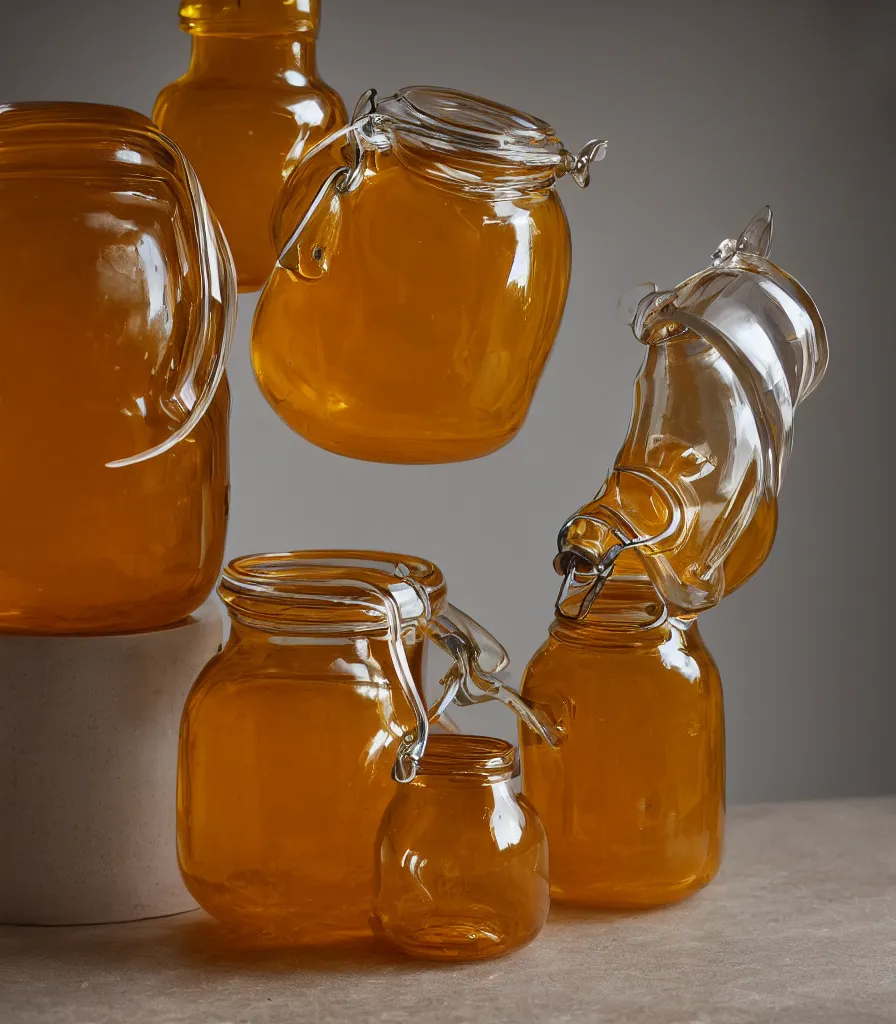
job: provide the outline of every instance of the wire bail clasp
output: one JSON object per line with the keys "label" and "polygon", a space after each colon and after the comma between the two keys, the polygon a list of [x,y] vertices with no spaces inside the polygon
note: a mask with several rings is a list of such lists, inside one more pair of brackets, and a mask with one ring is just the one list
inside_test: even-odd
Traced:
{"label": "wire bail clasp", "polygon": [[[436,722],[452,703],[462,707],[497,700],[509,707],[525,725],[551,746],[557,747],[562,739],[562,730],[501,677],[509,662],[508,654],[500,642],[477,622],[449,603],[443,613],[421,624],[423,632],[443,651],[452,658],[453,663],[440,680],[441,695],[429,708],[426,735],[428,739],[428,726]],[[415,735],[406,734],[400,742],[392,777],[399,783],[412,782],[427,742],[419,742],[420,728]]]}
{"label": "wire bail clasp", "polygon": [[575,154],[564,150],[563,159],[557,177],[569,174],[580,188],[587,188],[591,179],[591,163],[603,160],[606,155],[608,147],[608,141],[603,139],[591,139]]}
{"label": "wire bail clasp", "polygon": [[[278,257],[277,266],[302,275],[302,256],[300,244],[310,224],[315,221],[317,213],[329,198],[331,207],[339,197],[355,191],[363,181],[365,166],[365,154],[370,151],[384,152],[391,148],[391,140],[384,130],[385,121],[376,114],[377,92],[373,89],[367,89],[355,105],[350,123],[331,133],[311,148],[303,157],[298,167],[302,167],[341,138],[347,140],[342,150],[347,162],[334,169],[323,182]],[[311,260],[319,266],[318,274],[326,268],[327,246],[316,242],[311,249]],[[302,276],[318,276],[310,273]]]}

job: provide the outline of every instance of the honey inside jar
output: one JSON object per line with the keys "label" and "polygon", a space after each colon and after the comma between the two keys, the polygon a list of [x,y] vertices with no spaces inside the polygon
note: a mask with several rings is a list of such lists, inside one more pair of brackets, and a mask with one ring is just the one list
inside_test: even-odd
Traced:
{"label": "honey inside jar", "polygon": [[229,391],[223,379],[208,409],[185,439],[153,458],[115,469],[107,463],[131,458],[172,440],[221,357],[235,300],[232,266],[222,238],[212,224],[208,238],[201,233],[203,198],[192,187],[190,175],[149,120],[130,111],[78,104],[40,104],[0,108],[0,300],[5,314],[5,370],[0,388],[0,470],[9,499],[0,503],[0,630],[27,633],[106,633],[160,628],[188,616],[210,594],[222,562],[227,516]]}
{"label": "honey inside jar", "polygon": [[240,291],[257,291],[271,272],[277,256],[270,238],[270,220],[276,197],[288,172],[316,142],[345,122],[345,109],[337,93],[320,79],[315,58],[320,11],[319,0],[299,4],[273,0],[184,0],[180,6],[180,25],[192,38],[192,57],[187,73],[161,91],[154,107],[154,120],[180,145],[196,169],[212,207],[221,222],[236,261]]}
{"label": "honey inside jar", "polygon": [[334,145],[296,169],[285,185],[273,223],[281,258],[260,299],[252,332],[252,360],[261,389],[281,418],[308,440],[335,453],[373,461],[426,464],[480,458],[510,441],[520,430],[559,327],[569,282],[571,252],[568,222],[554,185],[572,160],[547,124],[485,100],[452,91],[418,87],[374,104],[341,155]]}
{"label": "honey inside jar", "polygon": [[177,820],[179,866],[190,893],[209,914],[250,938],[310,946],[339,944],[370,936],[373,906],[375,841],[381,818],[397,787],[392,774],[400,741],[412,728],[415,720],[389,638],[382,596],[393,593],[400,611],[397,624],[412,687],[422,687],[424,645],[418,622],[428,611],[440,612],[446,599],[442,572],[424,560],[382,553],[335,551],[247,556],[234,560],[225,570],[219,591],[231,616],[231,632],[223,651],[203,670],[186,702],[180,737]]}
{"label": "honey inside jar", "polygon": [[641,908],[676,902],[707,885],[717,873],[721,861],[725,818],[725,763],[722,691],[718,671],[700,636],[695,619],[657,621],[662,607],[648,581],[615,577],[607,583],[587,616],[577,621],[555,619],[548,640],[532,658],[523,680],[522,695],[556,717],[565,739],[554,749],[521,728],[523,789],[543,820],[550,847],[552,896],[556,901],[594,907]]}
{"label": "honey inside jar", "polygon": [[377,853],[376,929],[411,957],[446,961],[475,961],[503,955],[532,941],[541,930],[549,910],[548,853],[544,830],[529,801],[515,794],[511,781],[515,773],[516,751],[509,743],[488,737],[448,734],[431,736],[413,781],[398,788],[383,818]]}

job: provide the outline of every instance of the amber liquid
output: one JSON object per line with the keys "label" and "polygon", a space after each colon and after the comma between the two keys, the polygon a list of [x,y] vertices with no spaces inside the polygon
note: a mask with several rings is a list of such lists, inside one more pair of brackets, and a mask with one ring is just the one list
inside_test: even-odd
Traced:
{"label": "amber liquid", "polygon": [[[405,463],[435,463],[477,458],[505,445],[520,429],[557,331],[565,302],[570,270],[569,230],[562,206],[553,191],[499,202],[447,187],[403,166],[393,154],[378,154],[359,188],[339,198],[310,231],[309,246],[320,241],[327,269],[311,279],[280,268],[272,275],[258,306],[252,336],[252,360],[261,389],[277,413],[297,432],[326,450],[361,459]],[[285,203],[279,226],[279,242],[287,241],[316,187],[332,166],[323,161],[306,180],[289,182],[300,200]]]}
{"label": "amber liquid", "polygon": [[[565,741],[555,750],[521,729],[523,788],[542,818],[550,844],[552,897],[558,901],[597,907],[648,907],[675,902],[695,892],[714,878],[721,860],[724,819],[724,727],[721,685],[718,672],[699,635],[695,621],[633,631],[587,619],[577,623],[554,622],[549,640],[534,656],[524,677],[523,694],[544,707],[565,727]],[[602,594],[590,615],[597,617]]]}
{"label": "amber liquid", "polygon": [[[286,29],[282,2],[267,0],[246,6],[246,28],[240,29],[240,15],[233,15],[225,29],[202,20],[202,9],[216,5],[197,3],[198,20],[191,28],[193,46],[191,64],[185,75],[162,90],[155,104],[153,119],[181,147],[196,170],[210,204],[222,226],[236,262],[240,291],[258,290],[272,271],[276,257],[270,231],[271,212],[285,177],[309,148],[347,120],[338,94],[317,77],[313,26],[291,32]],[[269,34],[264,31],[266,17],[271,21]]]}
{"label": "amber liquid", "polygon": [[162,397],[168,366],[179,362],[194,302],[195,275],[182,277],[171,267],[186,229],[168,186],[144,174],[130,182],[118,171],[103,176],[99,142],[94,172],[39,169],[0,175],[0,279],[4,317],[4,372],[0,387],[0,471],[5,498],[0,504],[0,630],[36,633],[102,633],[159,628],[186,617],[210,594],[221,565],[226,528],[228,479],[227,427],[230,392],[223,383],[210,411],[188,439],[160,457],[123,469],[106,468],[107,462],[137,454],[163,441],[177,426]]}
{"label": "amber liquid", "polygon": [[[504,778],[482,779],[469,772],[469,762],[455,754],[458,775],[437,777],[426,772],[426,755],[416,780],[399,788],[384,816],[378,843],[376,929],[410,956],[441,961],[472,961],[501,956],[533,940],[543,927],[549,908],[548,853],[544,830],[528,801],[515,795],[508,770]],[[484,738],[456,735],[431,737],[426,751],[449,751],[470,743],[501,744]]]}
{"label": "amber liquid", "polygon": [[[190,892],[208,913],[246,933],[298,945],[327,945],[369,936],[373,908],[375,838],[384,812],[397,787],[390,776],[398,739],[412,724],[411,712],[400,693],[385,641],[277,638],[235,623],[225,651],[209,664],[187,700],[182,724],[178,776],[178,854],[182,874]],[[418,679],[422,654],[418,647],[408,653]]]}

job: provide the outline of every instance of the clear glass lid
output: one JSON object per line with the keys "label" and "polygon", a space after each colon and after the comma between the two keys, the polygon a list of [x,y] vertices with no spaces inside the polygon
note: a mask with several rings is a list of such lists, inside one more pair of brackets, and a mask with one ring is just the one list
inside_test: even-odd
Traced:
{"label": "clear glass lid", "polygon": [[360,150],[394,151],[402,162],[435,178],[476,191],[515,188],[521,191],[550,187],[559,177],[569,174],[583,188],[590,182],[590,163],[604,157],[608,145],[605,140],[592,139],[576,154],[566,149],[552,127],[543,120],[478,96],[435,86],[410,86],[380,100],[373,89],[361,96],[347,132],[355,131]]}
{"label": "clear glass lid", "polygon": [[433,149],[448,152],[466,151],[478,154],[487,159],[541,167],[556,167],[563,162],[566,151],[552,127],[540,119],[477,96],[450,89],[427,86],[411,86],[377,102],[377,113],[391,122],[391,130],[394,137],[421,143]]}

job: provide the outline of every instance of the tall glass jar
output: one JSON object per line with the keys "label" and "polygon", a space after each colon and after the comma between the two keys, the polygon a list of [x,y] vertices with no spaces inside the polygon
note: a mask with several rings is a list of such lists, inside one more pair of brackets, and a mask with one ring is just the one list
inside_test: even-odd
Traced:
{"label": "tall glass jar", "polygon": [[223,368],[235,317],[236,285],[229,252],[192,170],[178,149],[146,118],[129,110],[84,104],[53,103],[0,107],[0,302],[4,315],[4,371],[0,380],[0,471],[5,493],[0,509],[0,630],[29,633],[108,633],[162,628],[187,616],[208,597],[221,570],[228,508],[228,390]]}
{"label": "tall glass jar", "polygon": [[431,736],[413,781],[398,788],[385,813],[379,834],[376,867],[376,929],[406,953],[423,959],[469,961],[501,956],[533,940],[543,927],[549,909],[548,852],[543,826],[529,803],[515,794],[511,780],[517,772],[516,750],[507,742],[487,737],[451,734]]}
{"label": "tall glass jar", "polygon": [[153,119],[180,144],[195,167],[232,248],[241,291],[255,291],[267,280],[277,258],[270,237],[271,212],[285,176],[302,156],[323,137],[346,122],[345,109],[337,93],[319,78],[316,61],[316,43],[320,14],[320,0],[180,0],[180,24],[192,38],[192,58],[186,74],[162,90],[156,102]]}
{"label": "tall glass jar", "polygon": [[371,91],[358,103],[343,154],[331,143],[308,155],[287,180],[272,221],[280,259],[260,299],[252,332],[252,359],[261,389],[281,418],[310,441],[333,452],[366,460],[406,463],[450,462],[482,456],[509,442],[520,429],[559,326],[566,299],[570,269],[570,229],[554,184],[564,173],[587,185],[589,161],[603,154],[605,144],[595,141],[573,157],[545,122],[487,100],[446,89],[413,86],[379,102]]}
{"label": "tall glass jar", "polygon": [[559,722],[564,739],[555,747],[539,742],[529,730],[521,729],[523,789],[541,816],[550,844],[552,897],[561,902],[598,907],[647,907],[679,901],[712,881],[720,865],[725,815],[725,758],[722,692],[718,671],[700,636],[695,618],[680,620],[665,618],[657,594],[647,580],[612,577],[587,616],[579,620],[554,619],[548,640],[532,658],[523,680],[522,695]]}
{"label": "tall glass jar", "polygon": [[251,931],[268,933],[293,944],[330,944],[368,935],[373,908],[375,840],[382,816],[397,787],[394,779],[411,780],[429,736],[428,712],[421,700],[424,640],[450,625],[454,610],[446,602],[446,586],[440,569],[425,560],[377,552],[333,551],[251,556],[236,559],[226,568],[219,591],[230,612],[232,628],[227,645],[200,675],[185,705],[181,734],[178,781],[178,853],[182,874],[192,895],[212,916]]}

